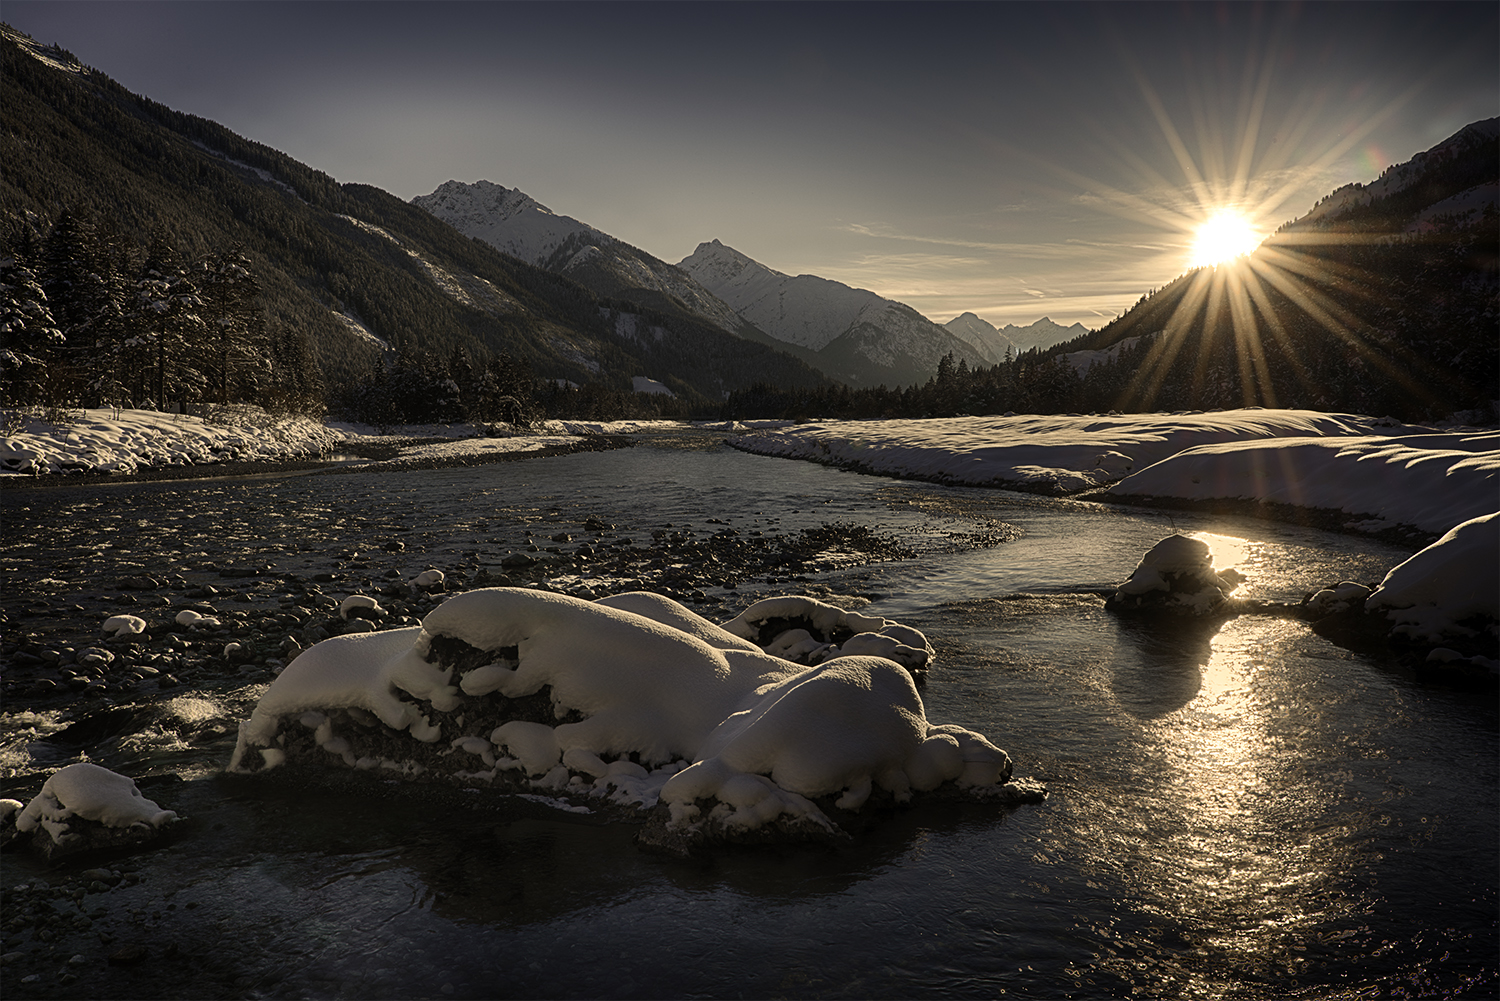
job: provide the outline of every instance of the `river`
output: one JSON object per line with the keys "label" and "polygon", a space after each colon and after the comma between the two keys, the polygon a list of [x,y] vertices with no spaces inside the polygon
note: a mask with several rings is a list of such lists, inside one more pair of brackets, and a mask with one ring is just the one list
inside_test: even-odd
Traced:
{"label": "river", "polygon": [[[731,849],[691,863],[641,854],[629,828],[537,809],[503,817],[398,789],[379,801],[292,790],[264,792],[219,777],[233,733],[196,742],[113,739],[90,750],[26,739],[70,719],[67,711],[6,707],[0,725],[8,752],[60,764],[79,755],[155,781],[142,791],[190,818],[168,846],[109,862],[128,879],[67,898],[86,862],[49,865],[7,853],[4,881],[83,915],[45,944],[7,925],[7,997],[863,997],[1188,998],[1492,996],[1497,989],[1498,720],[1494,694],[1431,685],[1376,656],[1335,646],[1296,620],[1253,615],[1171,635],[1104,612],[1101,592],[1125,578],[1146,549],[1174,529],[1209,539],[1219,567],[1238,566],[1250,596],[1286,602],[1339,579],[1377,580],[1410,552],[1367,540],[1271,523],[897,481],[735,452],[702,435],[650,435],[633,448],[471,468],[4,491],[6,579],[90,577],[152,568],[193,583],[226,566],[264,563],[300,573],[489,566],[514,549],[600,518],[626,532],[792,532],[830,523],[866,525],[910,546],[910,558],[873,563],[836,557],[706,593],[709,618],[728,618],[755,597],[813,589],[870,600],[866,609],[924,630],[938,654],[922,692],[930,721],[958,723],[985,734],[1050,791],[1046,802],[1012,809],[925,803],[876,819],[850,846]],[[154,697],[193,700],[228,724],[247,714],[265,680],[250,676]],[[107,963],[103,956],[131,942],[145,947],[138,961]],[[583,575],[567,582],[604,591],[620,584]]]}

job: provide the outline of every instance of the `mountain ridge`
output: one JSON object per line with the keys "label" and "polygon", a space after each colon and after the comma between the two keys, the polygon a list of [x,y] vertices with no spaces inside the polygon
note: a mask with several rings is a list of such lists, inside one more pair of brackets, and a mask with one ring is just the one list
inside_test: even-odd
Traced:
{"label": "mountain ridge", "polygon": [[602,296],[641,299],[660,309],[679,308],[736,336],[762,341],[741,317],[678,268],[592,226],[556,212],[517,189],[510,189],[489,181],[463,182],[449,179],[429,194],[414,197],[411,202],[466,235],[537,267],[569,277]]}
{"label": "mountain ridge", "polygon": [[969,365],[990,364],[999,359],[989,351],[931,321],[906,304],[815,275],[787,276],[714,239],[702,243],[678,265],[750,322],[773,337],[817,353],[825,371],[855,385],[905,385],[923,381],[935,373],[942,358],[950,354]]}

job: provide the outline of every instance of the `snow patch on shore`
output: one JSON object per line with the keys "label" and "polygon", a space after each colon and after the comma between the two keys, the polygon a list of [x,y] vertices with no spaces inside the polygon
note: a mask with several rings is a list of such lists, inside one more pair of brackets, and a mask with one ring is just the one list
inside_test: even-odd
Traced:
{"label": "snow patch on shore", "polygon": [[343,436],[320,423],[306,418],[275,418],[254,407],[223,408],[216,419],[139,410],[90,409],[77,412],[81,415],[75,422],[56,424],[17,411],[4,411],[5,434],[0,437],[0,476],[75,473],[137,473],[140,469],[231,462],[274,461],[320,455],[336,448]]}

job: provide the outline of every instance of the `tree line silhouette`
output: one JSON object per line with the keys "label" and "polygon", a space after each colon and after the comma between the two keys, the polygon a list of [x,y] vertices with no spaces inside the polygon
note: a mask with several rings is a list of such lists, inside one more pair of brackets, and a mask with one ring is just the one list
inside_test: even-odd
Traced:
{"label": "tree line silhouette", "polygon": [[297,330],[266,323],[259,278],[248,256],[238,247],[211,252],[190,261],[182,257],[163,230],[142,247],[107,222],[98,224],[65,211],[43,240],[27,242],[0,262],[0,399],[5,406],[63,408],[151,406],[159,410],[184,410],[196,404],[254,402],[270,409],[308,411],[320,406],[324,389],[308,338]]}

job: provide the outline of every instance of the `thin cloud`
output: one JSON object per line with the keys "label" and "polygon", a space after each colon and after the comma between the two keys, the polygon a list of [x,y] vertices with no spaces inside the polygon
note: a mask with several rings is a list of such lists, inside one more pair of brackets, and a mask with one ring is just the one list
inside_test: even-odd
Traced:
{"label": "thin cloud", "polygon": [[955,238],[923,236],[895,231],[883,226],[848,223],[840,227],[845,231],[868,237],[934,245],[976,249],[1038,257],[1054,257],[1073,256],[1066,244],[1046,243],[1006,243],[962,240]]}

